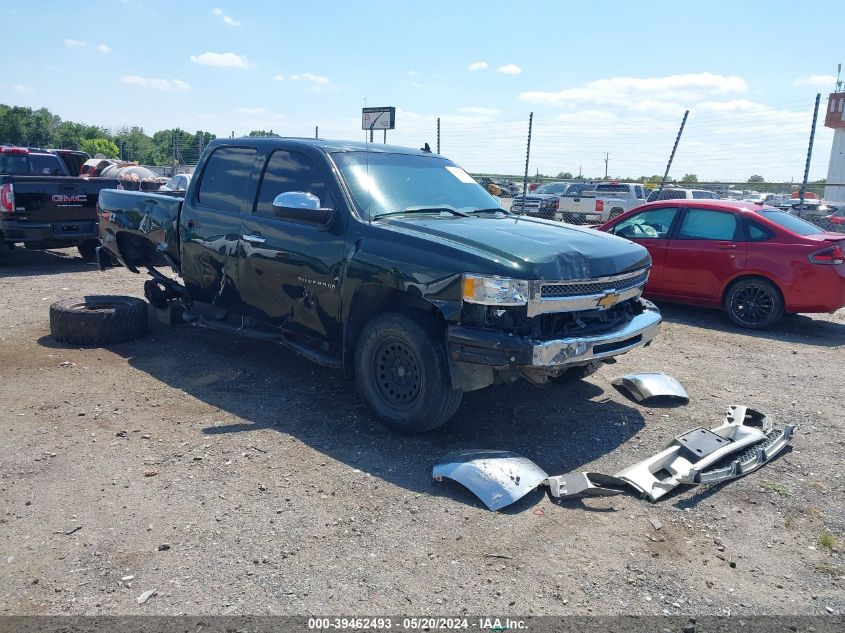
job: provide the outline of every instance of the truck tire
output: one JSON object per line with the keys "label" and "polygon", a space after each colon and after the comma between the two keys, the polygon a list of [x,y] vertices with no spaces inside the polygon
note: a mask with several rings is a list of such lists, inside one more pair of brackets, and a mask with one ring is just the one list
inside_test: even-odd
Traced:
{"label": "truck tire", "polygon": [[372,411],[391,429],[404,433],[420,433],[435,429],[448,421],[458,408],[463,394],[452,387],[443,335],[429,316],[421,313],[418,318],[399,313],[387,312],[376,317],[366,324],[357,342],[355,353],[355,375],[359,392]]}
{"label": "truck tire", "polygon": [[77,247],[78,251],[82,258],[87,262],[91,262],[96,261],[96,249],[99,244],[99,240],[93,239],[83,241]]}
{"label": "truck tire", "polygon": [[604,363],[601,361],[593,361],[586,365],[573,367],[567,369],[556,377],[549,378],[553,384],[566,384],[589,377],[598,371]]}
{"label": "truck tire", "polygon": [[51,334],[54,340],[65,343],[96,346],[130,341],[145,335],[148,330],[148,320],[147,303],[139,298],[124,296],[93,295],[80,298],[58,301],[50,306],[50,322]]}

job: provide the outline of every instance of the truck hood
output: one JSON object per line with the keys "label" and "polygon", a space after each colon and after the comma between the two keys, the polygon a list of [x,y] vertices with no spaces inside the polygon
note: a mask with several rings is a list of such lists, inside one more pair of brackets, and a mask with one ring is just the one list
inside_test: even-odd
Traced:
{"label": "truck hood", "polygon": [[584,279],[613,275],[649,266],[651,259],[646,249],[630,241],[586,228],[526,217],[478,215],[467,218],[427,216],[404,216],[381,220],[377,223],[385,229],[427,240],[497,263],[498,274],[527,279]]}

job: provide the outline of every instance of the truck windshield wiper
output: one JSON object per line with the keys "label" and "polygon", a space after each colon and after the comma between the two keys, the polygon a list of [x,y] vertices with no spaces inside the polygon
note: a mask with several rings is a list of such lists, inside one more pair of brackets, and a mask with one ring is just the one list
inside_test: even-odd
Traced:
{"label": "truck windshield wiper", "polygon": [[475,209],[470,213],[493,213],[497,212],[505,214],[509,214],[509,212],[501,207],[493,207],[495,208]]}
{"label": "truck windshield wiper", "polygon": [[376,215],[373,219],[378,219],[383,217],[401,214],[422,213],[438,213],[445,212],[460,217],[469,217],[468,214],[457,210],[451,207],[409,207],[402,210],[389,212]]}

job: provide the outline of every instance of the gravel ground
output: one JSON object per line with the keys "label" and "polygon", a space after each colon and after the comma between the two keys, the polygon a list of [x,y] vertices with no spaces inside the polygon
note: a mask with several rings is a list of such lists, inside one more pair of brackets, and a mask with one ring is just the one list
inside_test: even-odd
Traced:
{"label": "gravel ground", "polygon": [[[151,335],[136,342],[93,350],[55,344],[49,336],[48,307],[55,300],[92,293],[141,295],[143,278],[120,268],[103,274],[67,250],[44,253],[16,251],[0,267],[0,410],[3,442],[0,472],[0,614],[456,614],[471,613],[558,614],[820,614],[845,612],[845,493],[842,412],[845,313],[790,317],[769,333],[736,330],[718,313],[664,304],[664,331],[650,348],[634,351],[585,382],[540,390],[525,384],[470,393],[449,425],[425,436],[407,437],[388,432],[369,415],[351,383],[278,347],[186,326],[172,328],[153,322]],[[456,484],[430,480],[431,465],[444,453],[463,447],[518,450],[553,474],[581,468],[612,472],[657,452],[675,435],[696,426],[714,426],[733,403],[746,404],[800,426],[791,451],[752,475],[722,486],[682,490],[654,504],[628,496],[556,504],[538,490],[499,514],[487,511],[473,495]],[[629,402],[609,384],[614,376],[650,369],[677,376],[691,394],[691,404],[678,408],[645,408]],[[138,597],[156,591],[143,605]]]}

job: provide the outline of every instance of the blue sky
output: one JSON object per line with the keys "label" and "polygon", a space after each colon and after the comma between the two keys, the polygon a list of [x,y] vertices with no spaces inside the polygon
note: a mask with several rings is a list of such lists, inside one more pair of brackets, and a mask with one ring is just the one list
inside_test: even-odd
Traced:
{"label": "blue sky", "polygon": [[[662,173],[684,110],[692,110],[671,174],[696,173],[701,178],[744,179],[755,173],[777,180],[801,179],[815,94],[822,92],[822,109],[833,86],[837,63],[845,59],[841,35],[843,10],[840,2],[709,2],[704,5],[673,2],[630,3],[498,2],[256,2],[119,0],[72,3],[34,3],[28,0],[4,0],[0,9],[4,33],[5,66],[0,76],[0,102],[35,107],[45,106],[66,119],[113,127],[141,124],[148,133],[170,126],[240,135],[255,129],[270,129],[286,135],[311,136],[317,124],[323,137],[361,139],[360,107],[390,105],[398,107],[397,130],[387,133],[391,143],[435,146],[437,116],[442,122],[441,151],[472,171],[519,173],[524,167],[528,112],[536,115],[530,171],[602,174],[607,151],[611,177]],[[810,177],[825,177],[833,132],[820,125]]]}

